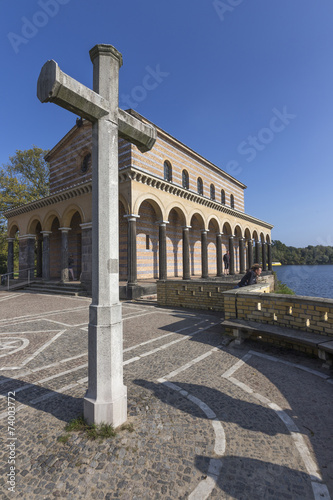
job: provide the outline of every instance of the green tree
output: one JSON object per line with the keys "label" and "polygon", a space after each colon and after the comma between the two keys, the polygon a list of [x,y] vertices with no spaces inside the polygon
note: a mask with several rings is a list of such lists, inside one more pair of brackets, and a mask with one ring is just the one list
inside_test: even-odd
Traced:
{"label": "green tree", "polygon": [[44,158],[48,151],[43,150],[34,145],[32,149],[24,150],[17,150],[14,156],[9,157],[9,163],[1,167],[0,172],[0,225],[5,225],[6,221],[4,217],[4,212],[15,206],[25,204],[37,199],[47,196],[49,193],[49,171],[47,163]]}
{"label": "green tree", "polygon": [[49,193],[49,170],[48,165],[44,158],[48,151],[34,146],[30,149],[26,150],[16,150],[15,155],[10,157],[8,163],[0,167],[0,268],[0,273],[5,271],[5,265],[7,258],[7,244],[6,239],[7,221],[3,213],[15,206],[25,204],[48,195]]}

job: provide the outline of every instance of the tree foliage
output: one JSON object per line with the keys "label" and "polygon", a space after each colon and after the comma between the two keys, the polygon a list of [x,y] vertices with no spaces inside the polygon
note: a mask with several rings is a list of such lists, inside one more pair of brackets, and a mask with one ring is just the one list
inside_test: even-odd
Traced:
{"label": "tree foliage", "polygon": [[312,265],[333,264],[333,247],[320,245],[314,246],[310,245],[305,248],[298,248],[291,246],[287,246],[278,240],[272,240],[272,260],[280,262],[284,265]]}
{"label": "tree foliage", "polygon": [[9,162],[0,168],[0,273],[5,271],[7,256],[7,249],[6,232],[7,222],[4,213],[15,206],[25,204],[46,196],[49,194],[49,170],[48,165],[44,158],[48,151],[34,146],[30,149],[26,150],[16,150],[15,155],[9,157]]}
{"label": "tree foliage", "polygon": [[9,162],[1,167],[0,172],[0,222],[1,226],[5,226],[6,220],[3,214],[8,210],[16,206],[28,203],[34,200],[47,196],[49,193],[49,169],[44,157],[48,152],[33,145],[32,149],[24,150],[17,150],[14,156],[9,157]]}

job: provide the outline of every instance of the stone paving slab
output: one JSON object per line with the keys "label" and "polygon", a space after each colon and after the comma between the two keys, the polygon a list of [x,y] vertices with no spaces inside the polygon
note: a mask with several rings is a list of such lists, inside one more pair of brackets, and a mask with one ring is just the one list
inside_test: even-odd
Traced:
{"label": "stone paving slab", "polygon": [[[57,440],[65,435],[64,425],[83,413],[83,400],[87,387],[87,324],[90,299],[79,297],[66,298],[36,294],[0,292],[0,438],[1,498],[44,499],[62,498],[69,499],[89,498],[138,500],[155,499],[220,499],[255,500],[259,499],[324,500],[333,498],[332,413],[332,372],[322,369],[320,360],[254,341],[238,346],[222,333],[219,314],[183,309],[159,308],[154,301],[123,302],[124,355],[124,380],[128,390],[128,424],[126,428],[117,430],[117,437],[92,442],[83,434],[71,432],[66,443]],[[9,460],[15,460],[15,491],[8,491]]]}

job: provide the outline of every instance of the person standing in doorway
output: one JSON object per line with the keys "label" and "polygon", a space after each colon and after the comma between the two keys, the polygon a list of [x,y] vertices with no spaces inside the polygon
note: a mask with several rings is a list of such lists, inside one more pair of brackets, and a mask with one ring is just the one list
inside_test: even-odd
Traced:
{"label": "person standing in doorway", "polygon": [[224,274],[229,274],[230,255],[229,251],[228,250],[224,255],[223,257],[224,267]]}

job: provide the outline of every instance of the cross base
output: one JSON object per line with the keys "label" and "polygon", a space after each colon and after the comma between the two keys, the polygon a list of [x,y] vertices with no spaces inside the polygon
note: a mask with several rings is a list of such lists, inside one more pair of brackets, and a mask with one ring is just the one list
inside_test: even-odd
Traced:
{"label": "cross base", "polygon": [[84,400],[84,417],[88,424],[94,424],[99,425],[103,423],[108,423],[112,422],[113,427],[116,428],[126,422],[127,418],[127,390],[124,385],[124,394],[111,402],[97,401],[97,400],[85,397]]}

